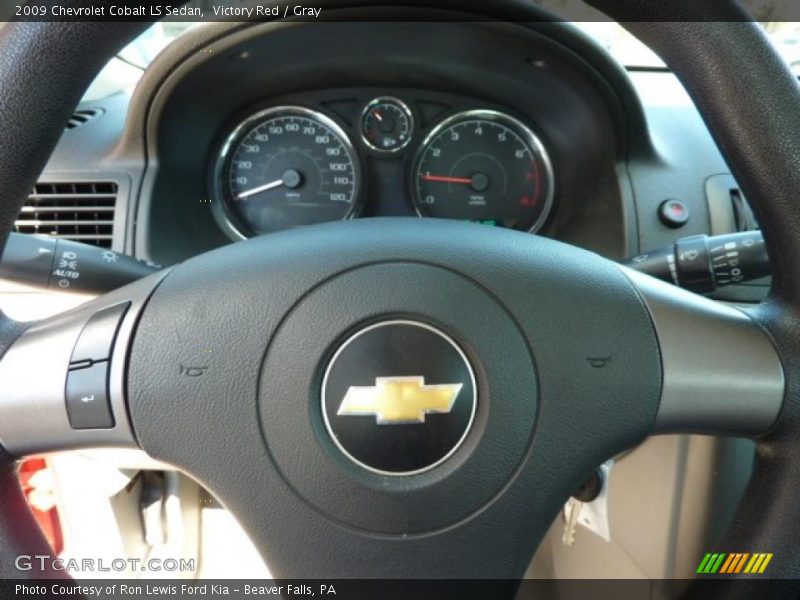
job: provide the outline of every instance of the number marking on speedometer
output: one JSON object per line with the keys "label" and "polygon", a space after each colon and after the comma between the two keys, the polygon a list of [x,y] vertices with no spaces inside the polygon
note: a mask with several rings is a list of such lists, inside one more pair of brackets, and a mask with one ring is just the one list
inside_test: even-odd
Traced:
{"label": "number marking on speedometer", "polygon": [[357,156],[344,131],[331,119],[320,113],[300,107],[277,107],[253,115],[234,130],[225,145],[218,161],[218,188],[222,197],[225,218],[233,229],[242,236],[271,232],[303,225],[349,218],[355,210],[358,195],[360,172]]}

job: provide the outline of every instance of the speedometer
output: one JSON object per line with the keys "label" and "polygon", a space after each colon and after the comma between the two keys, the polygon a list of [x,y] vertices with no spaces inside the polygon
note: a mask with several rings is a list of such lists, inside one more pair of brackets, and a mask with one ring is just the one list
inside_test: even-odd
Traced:
{"label": "speedometer", "polygon": [[454,115],[433,128],[424,141],[413,164],[411,186],[417,212],[422,216],[475,221],[523,231],[536,231],[542,226],[548,215],[553,201],[553,175],[550,160],[543,144],[530,128],[511,116],[493,110],[473,110]]}
{"label": "speedometer", "polygon": [[359,193],[360,170],[357,156],[345,132],[330,118],[316,111],[296,106],[283,106],[268,109],[253,115],[237,126],[225,141],[217,159],[214,177],[215,200],[213,204],[216,216],[226,230],[239,238],[282,230],[304,225],[350,218],[356,212]]}

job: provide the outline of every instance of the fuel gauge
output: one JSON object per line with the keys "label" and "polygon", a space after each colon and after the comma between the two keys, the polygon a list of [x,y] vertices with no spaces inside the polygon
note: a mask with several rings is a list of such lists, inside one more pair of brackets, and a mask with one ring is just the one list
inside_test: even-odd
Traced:
{"label": "fuel gauge", "polygon": [[367,145],[374,150],[389,153],[397,152],[407,146],[411,139],[413,132],[413,116],[407,105],[399,99],[391,97],[379,97],[368,103],[362,112],[361,121],[362,138]]}

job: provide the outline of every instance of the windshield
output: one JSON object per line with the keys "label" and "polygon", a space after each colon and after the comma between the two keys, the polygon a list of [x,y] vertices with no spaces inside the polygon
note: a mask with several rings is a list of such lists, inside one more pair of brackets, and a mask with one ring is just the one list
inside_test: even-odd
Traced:
{"label": "windshield", "polygon": [[159,52],[178,36],[199,23],[185,22],[171,22],[163,21],[154,24],[119,53],[118,57],[129,64],[137,66],[143,69],[149,65]]}
{"label": "windshield", "polygon": [[[610,52],[614,58],[626,67],[643,68],[664,68],[664,62],[647,47],[616,22],[580,22],[574,24],[577,26]],[[776,48],[796,74],[800,75],[800,22],[762,22],[761,24]]]}

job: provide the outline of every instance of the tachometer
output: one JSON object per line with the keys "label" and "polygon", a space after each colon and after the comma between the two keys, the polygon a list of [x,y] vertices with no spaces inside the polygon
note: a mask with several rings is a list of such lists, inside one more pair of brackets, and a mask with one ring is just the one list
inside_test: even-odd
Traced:
{"label": "tachometer", "polygon": [[530,128],[511,116],[492,110],[473,110],[454,115],[436,126],[425,139],[413,163],[411,187],[417,212],[422,216],[475,221],[523,231],[536,231],[543,225],[551,208],[553,197],[553,175],[550,160],[543,144]]}
{"label": "tachometer", "polygon": [[215,172],[215,213],[221,224],[230,232],[241,238],[315,223],[347,219],[355,214],[359,193],[360,170],[357,156],[345,132],[330,118],[318,112],[295,106],[283,106],[268,109],[253,115],[237,126],[227,139],[218,157]]}

